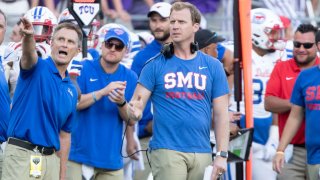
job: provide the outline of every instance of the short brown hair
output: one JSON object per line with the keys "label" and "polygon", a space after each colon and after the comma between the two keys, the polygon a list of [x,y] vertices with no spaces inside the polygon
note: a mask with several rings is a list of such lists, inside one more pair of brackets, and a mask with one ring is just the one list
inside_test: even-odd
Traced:
{"label": "short brown hair", "polygon": [[172,6],[170,14],[171,16],[172,11],[179,11],[185,9],[189,9],[191,14],[192,23],[194,24],[196,23],[200,24],[201,20],[201,14],[199,10],[192,4],[188,2],[175,2]]}
{"label": "short brown hair", "polygon": [[80,47],[81,47],[83,38],[83,34],[81,28],[80,30],[79,26],[69,22],[65,22],[60,24],[54,29],[53,36],[54,38],[55,36],[55,35],[59,30],[64,29],[74,30],[77,33],[79,41],[78,40],[79,46]]}

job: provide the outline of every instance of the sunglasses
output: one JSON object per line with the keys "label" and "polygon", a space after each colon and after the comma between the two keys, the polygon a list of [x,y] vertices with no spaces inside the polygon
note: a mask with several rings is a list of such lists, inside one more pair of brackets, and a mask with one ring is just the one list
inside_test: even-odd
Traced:
{"label": "sunglasses", "polygon": [[125,46],[123,45],[125,44],[120,43],[122,44],[117,44],[112,42],[106,41],[105,42],[105,47],[108,49],[112,49],[113,45],[115,48],[115,50],[120,52],[121,51],[122,51]]}
{"label": "sunglasses", "polygon": [[302,43],[295,41],[294,40],[293,44],[295,48],[300,48],[302,44],[305,49],[309,49],[312,48],[315,43]]}

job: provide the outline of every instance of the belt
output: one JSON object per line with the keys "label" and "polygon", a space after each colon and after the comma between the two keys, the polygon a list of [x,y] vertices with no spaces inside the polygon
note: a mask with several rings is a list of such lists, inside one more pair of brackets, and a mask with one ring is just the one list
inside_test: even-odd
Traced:
{"label": "belt", "polygon": [[15,145],[16,146],[21,147],[28,150],[33,151],[37,151],[41,153],[43,155],[51,155],[55,153],[55,149],[54,148],[50,148],[42,146],[32,144],[29,142],[21,140],[14,138],[9,138],[8,143],[9,144]]}
{"label": "belt", "polygon": [[305,148],[305,144],[293,144],[293,146],[303,148]]}

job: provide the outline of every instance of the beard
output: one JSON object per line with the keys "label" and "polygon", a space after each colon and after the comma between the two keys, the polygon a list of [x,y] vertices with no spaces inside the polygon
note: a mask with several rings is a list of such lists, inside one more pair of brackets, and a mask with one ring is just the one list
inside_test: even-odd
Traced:
{"label": "beard", "polygon": [[169,31],[163,31],[164,34],[162,36],[158,37],[156,37],[154,32],[152,32],[152,34],[156,40],[163,42],[165,42],[170,36],[170,35]]}
{"label": "beard", "polygon": [[300,61],[298,61],[298,59],[296,55],[293,56],[295,62],[300,66],[304,66],[309,64],[311,62],[316,58],[316,54],[315,56],[308,56],[306,60],[302,62]]}

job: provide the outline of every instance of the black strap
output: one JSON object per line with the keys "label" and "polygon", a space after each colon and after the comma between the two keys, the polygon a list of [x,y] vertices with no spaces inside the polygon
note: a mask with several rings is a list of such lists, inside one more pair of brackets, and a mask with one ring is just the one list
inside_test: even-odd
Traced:
{"label": "black strap", "polygon": [[54,148],[50,148],[42,146],[35,145],[30,143],[29,142],[14,138],[9,138],[8,143],[9,144],[11,144],[31,151],[38,150],[39,152],[40,153],[44,155],[52,155],[55,151],[55,149]]}

